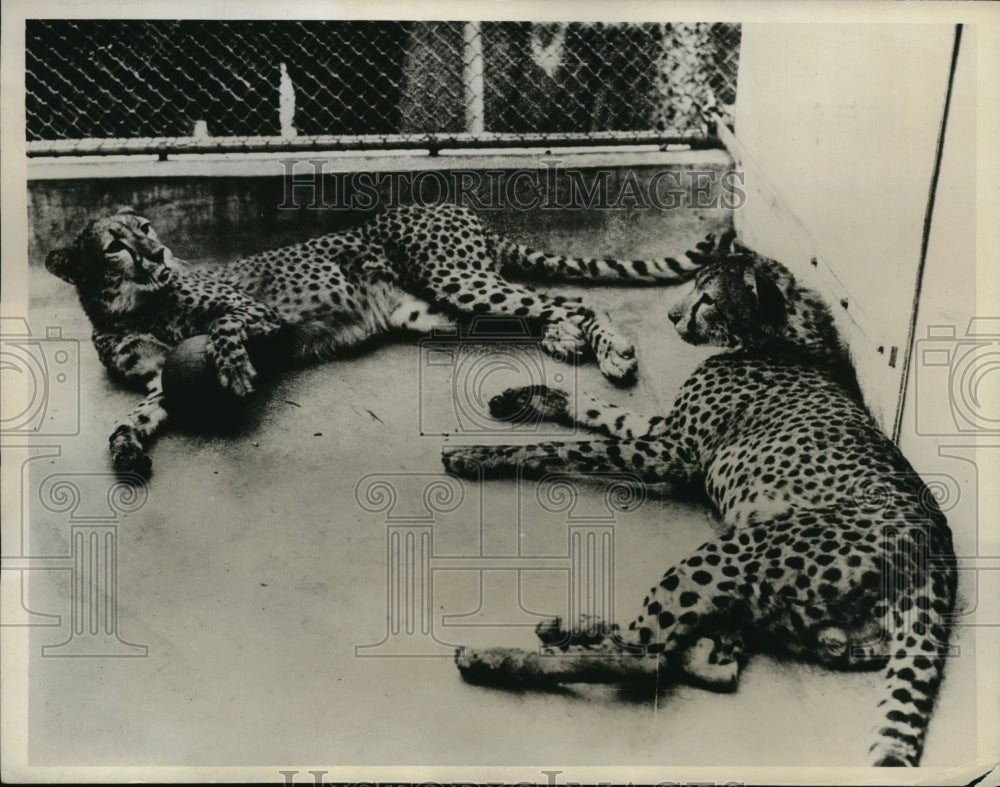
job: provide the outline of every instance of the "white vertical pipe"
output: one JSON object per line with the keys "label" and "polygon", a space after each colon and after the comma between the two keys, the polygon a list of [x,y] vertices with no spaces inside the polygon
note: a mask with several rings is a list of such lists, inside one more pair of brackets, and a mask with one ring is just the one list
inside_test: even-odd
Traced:
{"label": "white vertical pipe", "polygon": [[464,57],[463,70],[465,93],[466,131],[473,134],[481,134],[485,131],[484,114],[484,66],[481,27],[481,22],[466,22],[464,26]]}

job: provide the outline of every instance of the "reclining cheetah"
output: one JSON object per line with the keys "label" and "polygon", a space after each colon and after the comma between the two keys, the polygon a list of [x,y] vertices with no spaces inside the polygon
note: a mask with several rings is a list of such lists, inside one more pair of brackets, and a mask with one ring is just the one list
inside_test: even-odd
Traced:
{"label": "reclining cheetah", "polygon": [[550,281],[611,281],[617,283],[677,283],[696,271],[698,257],[630,262],[566,258],[537,252],[487,232],[475,214],[466,208],[444,206],[435,208],[405,207],[386,211],[357,228],[259,254],[204,272],[188,271],[157,238],[148,220],[127,211],[90,222],[72,246],[48,253],[46,268],[76,287],[82,306],[93,324],[93,339],[101,361],[115,375],[147,392],[146,398],[119,424],[110,437],[113,465],[120,471],[148,475],[152,466],[145,448],[168,417],[159,376],[167,352],[184,339],[205,333],[209,338],[209,354],[223,387],[239,397],[251,393],[256,373],[245,343],[281,336],[284,356],[299,361],[334,357],[396,329],[425,332],[455,317],[484,313],[524,318],[542,323],[542,347],[553,354],[592,351],[603,374],[613,381],[628,385],[638,368],[633,349],[602,317],[576,299],[545,295],[505,280],[504,275]]}
{"label": "reclining cheetah", "polygon": [[591,399],[572,412],[565,393],[541,386],[507,390],[489,403],[496,418],[532,415],[608,434],[609,440],[513,446],[447,447],[442,460],[455,474],[477,478],[519,473],[536,478],[549,471],[591,473],[630,472],[662,494],[695,484],[702,486],[730,530],[703,544],[652,587],[637,618],[624,631],[603,622],[540,625],[541,653],[502,648],[457,653],[458,669],[471,682],[520,685],[622,680],[674,669],[718,689],[735,689],[745,637],[836,667],[882,666],[885,682],[870,760],[875,765],[917,765],[943,666],[956,587],[951,535],[945,518],[915,471],[876,425],[862,403],[847,354],[837,336],[830,313],[817,294],[797,284],[787,269],[736,244],[726,235],[709,263],[696,274],[694,291],[668,313],[684,341],[733,348],[702,363],[683,386],[671,413],[650,418]]}

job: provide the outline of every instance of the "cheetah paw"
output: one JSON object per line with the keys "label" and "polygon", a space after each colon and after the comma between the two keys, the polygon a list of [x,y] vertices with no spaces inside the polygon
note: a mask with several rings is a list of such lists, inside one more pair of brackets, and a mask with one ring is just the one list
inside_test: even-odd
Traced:
{"label": "cheetah paw", "polygon": [[220,385],[227,391],[240,398],[246,397],[254,391],[253,382],[256,378],[257,374],[255,369],[248,357],[222,360],[218,359],[216,363]]}
{"label": "cheetah paw", "polygon": [[638,363],[634,349],[631,345],[625,345],[621,347],[610,347],[598,361],[599,368],[606,378],[616,385],[627,386],[634,383],[637,375]]}
{"label": "cheetah paw", "polygon": [[126,427],[121,427],[110,437],[110,447],[113,466],[116,472],[124,476],[135,476],[141,479],[148,479],[152,472],[152,462],[133,429]]}
{"label": "cheetah paw", "polygon": [[718,643],[712,638],[702,637],[685,652],[683,662],[684,672],[698,684],[715,691],[730,692],[737,690],[740,669],[739,656],[742,652],[742,646],[731,642]]}
{"label": "cheetah paw", "polygon": [[483,447],[475,446],[444,446],[442,450],[442,462],[447,472],[461,478],[476,479],[481,479],[483,474],[483,462],[484,454]]}
{"label": "cheetah paw", "polygon": [[470,683],[490,685],[515,685],[522,687],[542,683],[536,654],[516,648],[495,647],[482,650],[474,650],[462,647],[455,651],[455,662],[463,679]]}
{"label": "cheetah paw", "polygon": [[829,626],[824,628],[817,633],[817,641],[824,658],[831,661],[841,661],[847,658],[849,651],[849,638],[844,630],[835,626]]}
{"label": "cheetah paw", "polygon": [[541,621],[536,625],[535,632],[537,637],[543,644],[550,645],[556,645],[569,639],[569,633],[562,628],[562,618],[558,616]]}
{"label": "cheetah paw", "polygon": [[541,385],[510,388],[495,396],[489,402],[490,413],[494,418],[519,423],[534,422],[540,420],[558,421],[567,418],[569,398],[567,393],[559,389]]}
{"label": "cheetah paw", "polygon": [[543,350],[558,360],[567,361],[576,358],[582,354],[587,346],[586,340],[580,327],[570,320],[560,320],[547,323],[544,327],[541,343]]}

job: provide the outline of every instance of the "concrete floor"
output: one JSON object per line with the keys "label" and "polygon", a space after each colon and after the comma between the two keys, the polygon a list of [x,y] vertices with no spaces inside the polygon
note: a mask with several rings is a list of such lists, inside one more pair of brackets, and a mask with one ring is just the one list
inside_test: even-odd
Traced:
{"label": "concrete floor", "polygon": [[[759,656],[746,667],[738,693],[724,696],[680,685],[654,694],[585,686],[552,693],[511,693],[465,685],[448,658],[363,658],[354,647],[383,641],[387,627],[386,514],[363,510],[356,500],[358,482],[369,474],[390,475],[398,495],[394,516],[412,513],[420,479],[392,474],[439,473],[442,437],[426,434],[448,421],[452,375],[422,376],[419,344],[404,340],[359,357],[290,374],[260,393],[242,428],[220,436],[180,430],[161,437],[153,452],[155,471],[145,506],[123,517],[117,528],[118,633],[127,642],[148,646],[146,658],[41,658],[40,648],[66,639],[68,627],[31,630],[29,758],[32,765],[254,765],[297,768],[313,763],[348,765],[475,765],[540,764],[796,766],[863,764],[878,674],[842,674]],[[432,591],[433,627],[438,640],[452,644],[532,646],[535,614],[566,614],[567,572],[558,566],[532,570],[529,558],[519,570],[480,572],[469,559],[460,570],[435,572]],[[31,324],[36,333],[53,324],[81,343],[80,433],[59,442],[62,455],[31,461],[24,492],[33,497],[50,474],[106,472],[106,439],[114,420],[135,398],[106,380],[89,340],[90,330],[70,288],[33,263],[30,270]],[[475,555],[486,554],[565,555],[567,514],[545,510],[533,494],[508,481],[465,487],[465,499],[434,525],[434,566],[447,567],[447,556]],[[631,391],[614,391],[591,365],[579,369],[579,385],[642,411],[665,411],[684,377],[706,353],[683,345],[668,327],[669,290],[606,289],[590,292],[637,343],[641,380]],[[646,501],[636,512],[616,516],[614,602],[621,619],[628,620],[651,582],[713,532],[714,516],[699,502]],[[975,663],[971,636],[958,637],[965,656],[949,670],[928,739],[924,765],[953,766],[975,758]],[[558,251],[649,255],[678,249],[629,248],[630,227],[611,233],[606,222],[529,228],[518,235]],[[68,554],[67,515],[32,505],[25,544],[32,554]],[[68,572],[32,572],[30,607],[68,619],[71,593]],[[677,213],[672,234],[681,248],[729,221],[722,212]],[[599,488],[582,487],[578,511],[603,511]],[[546,364],[547,374],[573,375],[573,368]]]}

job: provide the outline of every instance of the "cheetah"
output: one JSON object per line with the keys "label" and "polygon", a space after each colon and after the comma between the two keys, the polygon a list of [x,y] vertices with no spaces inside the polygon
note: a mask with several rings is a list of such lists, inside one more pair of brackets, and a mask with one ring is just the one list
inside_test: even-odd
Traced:
{"label": "cheetah", "polygon": [[148,477],[152,467],[147,448],[167,420],[170,406],[163,393],[160,374],[169,350],[188,337],[208,334],[208,353],[223,389],[240,398],[251,394],[256,376],[252,347],[268,346],[270,355],[292,363],[340,357],[394,331],[428,332],[457,318],[482,314],[515,317],[541,324],[541,347],[552,355],[567,357],[590,352],[607,379],[626,386],[633,381],[638,365],[632,345],[616,333],[607,319],[575,298],[546,295],[504,277],[549,281],[673,284],[691,277],[701,259],[697,256],[630,262],[596,259],[572,259],[538,252],[487,231],[475,213],[458,205],[400,207],[383,211],[359,227],[257,254],[203,272],[187,268],[161,243],[148,220],[128,210],[91,221],[71,246],[48,252],[46,269],[75,286],[82,306],[92,324],[94,345],[101,361],[113,376],[146,392],[145,398],[116,426],[110,437],[112,464],[119,472]]}
{"label": "cheetah", "polygon": [[509,475],[540,478],[549,472],[630,473],[654,495],[703,491],[721,516],[724,534],[701,545],[651,587],[638,615],[625,629],[604,621],[551,621],[539,626],[540,651],[499,648],[457,651],[456,662],[467,681],[506,686],[533,686],[590,681],[617,682],[653,675],[689,679],[715,690],[735,690],[746,650],[769,648],[836,668],[882,668],[884,680],[868,762],[883,766],[917,766],[944,664],[956,589],[952,539],[947,521],[924,483],[864,407],[848,355],[821,296],[798,283],[784,266],[737,244],[728,232],[695,276],[693,291],[668,310],[679,337],[691,344],[728,348],[704,361],[683,385],[669,414],[648,417],[589,398],[572,407],[565,392],[543,386],[509,389],[489,401],[497,419],[542,418],[604,434],[605,440],[511,446],[445,446],[442,459],[448,471],[468,479]]}

